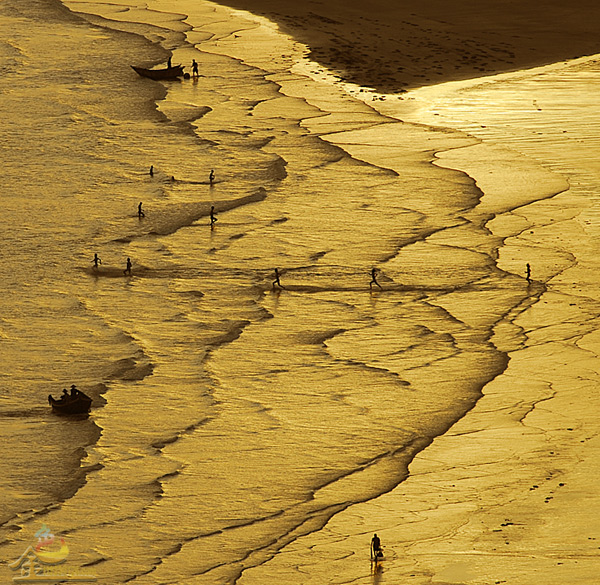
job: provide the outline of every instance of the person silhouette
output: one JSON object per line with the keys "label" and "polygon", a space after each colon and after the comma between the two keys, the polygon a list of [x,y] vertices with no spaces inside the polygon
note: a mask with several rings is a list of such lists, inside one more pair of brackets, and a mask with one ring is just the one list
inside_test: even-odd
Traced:
{"label": "person silhouette", "polygon": [[172,56],[169,56],[168,60],[167,65],[168,68],[172,68]]}
{"label": "person silhouette", "polygon": [[193,59],[192,64],[192,76],[194,77],[199,77],[198,64],[195,59]]}
{"label": "person silhouette", "polygon": [[213,185],[215,178],[215,174],[213,169],[212,168],[209,174],[209,182],[211,186]]}
{"label": "person silhouette", "polygon": [[526,278],[528,283],[531,283],[531,267],[529,263],[527,263],[526,266]]}
{"label": "person silhouette", "polygon": [[376,533],[371,540],[371,559],[376,561],[382,557],[383,557],[383,552],[380,539]]}
{"label": "person silhouette", "polygon": [[140,202],[138,206],[138,216],[141,220],[141,218],[145,217],[145,214],[142,208],[142,202]]}
{"label": "person silhouette", "polygon": [[132,273],[132,263],[129,257],[128,256],[126,263],[126,269],[123,271],[125,275],[131,275]]}
{"label": "person silhouette", "polygon": [[370,282],[370,289],[372,290],[373,283],[374,284],[378,286],[380,290],[383,290],[381,286],[377,281],[376,278],[376,274],[377,270],[376,268],[372,268],[371,273],[372,278]]}
{"label": "person silhouette", "polygon": [[99,266],[102,262],[97,253],[94,253],[93,266],[94,270],[98,270]]}
{"label": "person silhouette", "polygon": [[154,175],[154,170],[153,165],[151,165],[149,171],[150,176],[153,177]]}
{"label": "person silhouette", "polygon": [[274,270],[275,278],[274,282],[273,280],[272,287],[274,291],[275,289],[276,284],[279,288],[284,289],[284,288],[280,281],[280,275],[277,267]]}
{"label": "person silhouette", "polygon": [[217,219],[214,212],[214,206],[211,206],[210,213],[210,223],[212,228],[214,224],[217,220]]}

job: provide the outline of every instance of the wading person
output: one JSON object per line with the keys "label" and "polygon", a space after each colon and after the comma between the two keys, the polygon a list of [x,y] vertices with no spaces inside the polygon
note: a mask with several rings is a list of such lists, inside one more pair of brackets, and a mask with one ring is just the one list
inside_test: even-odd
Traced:
{"label": "wading person", "polygon": [[141,218],[145,217],[145,214],[142,208],[142,202],[140,202],[138,206],[138,216],[141,220]]}
{"label": "wading person", "polygon": [[99,258],[97,253],[94,253],[94,258],[92,262],[93,262],[93,268],[94,270],[98,270],[100,264],[102,263],[100,258]]}
{"label": "wading person", "polygon": [[210,215],[210,224],[212,228],[214,224],[217,220],[217,219],[214,212],[214,206],[211,206]]}
{"label": "wading person", "polygon": [[376,277],[377,268],[372,268],[371,273],[372,278],[370,282],[370,289],[372,290],[373,283],[374,284],[378,286],[381,291],[382,289],[381,285],[377,282]]}
{"label": "wading person", "polygon": [[275,275],[275,279],[272,284],[273,291],[275,289],[276,284],[280,289],[284,288],[280,281],[280,275],[277,267],[274,270]]}
{"label": "wading person", "polygon": [[131,275],[132,273],[132,263],[129,257],[128,256],[126,263],[126,267],[124,271],[123,271],[125,275]]}

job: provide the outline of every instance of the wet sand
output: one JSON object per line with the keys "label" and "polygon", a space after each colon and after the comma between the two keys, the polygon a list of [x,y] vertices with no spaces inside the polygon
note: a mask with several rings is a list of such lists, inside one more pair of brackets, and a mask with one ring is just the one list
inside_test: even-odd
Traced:
{"label": "wet sand", "polygon": [[[241,583],[283,582],[305,584],[326,582],[481,583],[594,583],[600,570],[598,559],[598,494],[594,471],[600,464],[600,446],[595,428],[598,409],[596,382],[600,374],[598,336],[574,307],[578,302],[546,286],[554,277],[589,258],[590,232],[581,223],[587,204],[569,191],[568,175],[554,174],[512,152],[484,144],[437,153],[440,166],[461,170],[475,179],[486,195],[474,212],[480,215],[494,234],[505,241],[499,252],[499,267],[523,275],[527,260],[538,268],[530,289],[531,297],[496,329],[494,343],[510,356],[508,370],[484,388],[484,395],[470,413],[411,462],[409,478],[390,493],[337,514],[323,530],[294,541],[265,566],[246,572]],[[287,32],[310,45],[310,56],[343,80],[383,92],[531,67],[596,53],[600,47],[590,24],[599,20],[599,5],[585,1],[569,8],[566,15],[558,2],[550,2],[542,12],[533,3],[529,12],[518,3],[499,16],[492,2],[484,12],[480,5],[449,15],[446,3],[419,4],[402,14],[369,9],[369,14],[332,3],[311,6],[258,0],[225,3],[270,16]],[[377,532],[386,546],[386,560],[378,570],[367,571],[365,560],[372,532]],[[593,276],[571,275],[557,279],[572,288],[583,287],[586,298],[598,298]],[[390,48],[403,37],[419,40],[412,55]],[[531,194],[546,189],[551,198],[537,203]],[[374,65],[367,69],[355,56],[357,50]],[[593,304],[580,310],[597,317]],[[394,116],[394,108],[377,108]],[[319,119],[306,124],[317,129]],[[565,245],[557,252],[556,240]],[[463,45],[463,57],[455,52]],[[383,30],[394,32],[381,38]],[[424,122],[413,115],[411,122]],[[506,185],[513,186],[507,198]]]}
{"label": "wet sand", "polygon": [[[511,315],[511,322],[497,327],[495,343],[512,356],[509,368],[501,377],[488,384],[475,409],[412,461],[409,478],[389,493],[336,514],[325,527],[278,550],[272,560],[243,573],[238,583],[322,583],[326,582],[483,583],[593,582],[597,567],[594,527],[583,526],[587,510],[594,510],[593,497],[597,499],[590,470],[597,469],[597,444],[593,438],[594,420],[592,372],[587,383],[574,386],[572,379],[562,379],[555,366],[578,348],[562,344],[552,327],[563,322],[562,300],[555,298],[556,303],[531,309],[528,300]],[[311,108],[300,111],[283,97],[278,106],[266,104],[259,112],[290,106],[286,112],[317,133],[372,125],[376,115],[352,103],[327,118],[310,118]],[[428,164],[427,148],[439,151],[462,147],[475,141],[453,133],[432,133],[432,142],[407,126],[403,128],[404,149],[389,154],[390,168],[403,158],[417,165]],[[481,222],[515,202],[506,203],[504,193],[487,184],[481,204],[473,212]],[[485,73],[532,64],[535,60],[508,58],[502,63],[460,64],[460,76],[479,71]],[[368,543],[374,530],[382,536],[387,559],[380,573],[369,574]],[[330,139],[367,161],[371,151],[382,157],[382,144],[375,141],[352,145],[350,132],[346,144],[342,133]],[[485,318],[486,298],[480,294],[454,298],[456,311],[468,306],[472,318]],[[590,332],[580,344],[582,355],[575,355],[594,373],[595,337]],[[527,213],[535,226],[546,226],[549,206],[532,203]],[[419,278],[419,258],[401,257],[405,282]],[[442,61],[439,78],[452,78],[456,59],[442,49],[437,54]],[[385,72],[368,71],[362,79],[365,85],[389,88]],[[404,88],[429,82],[416,69],[398,81]],[[476,176],[480,171],[463,159],[441,163]],[[381,19],[359,38],[375,52],[377,26],[381,26]],[[528,347],[522,338],[537,328],[548,337]],[[530,302],[536,303],[545,289],[540,280],[531,286]],[[432,26],[421,23],[411,37],[430,38]],[[422,68],[433,61],[420,52],[410,60]],[[537,371],[548,373],[548,380],[531,382],[532,362]],[[314,21],[327,28],[336,26],[324,12]],[[349,81],[360,81],[361,67],[345,71]],[[303,82],[290,76],[284,89],[289,93]],[[349,13],[359,25],[365,19],[345,5],[340,14]],[[497,219],[498,232],[514,233],[515,228]],[[512,273],[521,276],[522,258],[516,257]],[[326,102],[330,97],[324,89],[322,95],[310,96],[316,102]],[[552,200],[555,214],[564,204],[560,195]],[[573,45],[587,50],[583,37],[572,38]],[[524,187],[519,205],[527,205],[528,188]],[[550,241],[557,234],[550,228],[544,232]],[[539,52],[536,59],[551,60],[548,53]],[[572,237],[578,239],[577,224],[572,222]],[[521,168],[522,175],[529,175],[534,168]],[[537,179],[554,182],[542,173]],[[481,162],[481,156],[473,156],[471,162]],[[310,20],[298,21],[309,29]],[[556,193],[565,186],[553,186]]]}
{"label": "wet sand", "polygon": [[[500,214],[487,225],[500,237],[511,235],[500,250],[499,266],[516,271],[524,267],[524,251],[535,266],[541,266],[539,278],[530,284],[530,296],[495,328],[494,345],[508,353],[510,361],[506,370],[483,389],[483,396],[468,414],[411,461],[408,478],[390,493],[337,514],[322,531],[306,536],[285,549],[265,567],[247,573],[244,585],[263,581],[308,584],[323,582],[323,575],[342,583],[482,584],[595,583],[600,568],[597,507],[600,499],[595,476],[600,463],[600,442],[597,431],[600,336],[594,323],[598,316],[598,285],[586,286],[585,266],[591,264],[589,235],[581,220],[587,206],[568,189],[546,200],[520,205],[517,197],[515,213]],[[498,162],[501,149],[482,144],[440,154],[440,165],[467,171],[486,191],[481,206],[485,213],[505,205],[505,182],[517,184],[523,175],[534,174],[536,180],[560,191],[560,177],[525,159],[511,171],[503,169],[502,182],[494,183],[483,171]],[[371,535],[376,532],[384,543],[385,561],[369,571],[366,559]],[[477,319],[473,298],[455,298],[453,314],[462,303],[464,314]],[[561,259],[555,241],[566,242],[576,261]],[[535,251],[525,245],[529,236],[540,245]],[[560,289],[582,289],[582,297]],[[543,269],[544,265],[554,266],[554,274]]]}

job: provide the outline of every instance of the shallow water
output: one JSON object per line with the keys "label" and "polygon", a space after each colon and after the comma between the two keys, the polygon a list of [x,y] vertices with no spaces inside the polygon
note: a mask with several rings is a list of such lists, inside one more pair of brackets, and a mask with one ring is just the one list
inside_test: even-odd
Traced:
{"label": "shallow water", "polygon": [[[76,544],[79,565],[93,562],[96,575],[110,582],[232,582],[246,569],[260,566],[298,536],[319,529],[337,511],[390,490],[405,477],[409,460],[471,408],[486,383],[504,370],[507,356],[491,341],[495,327],[531,301],[523,273],[495,263],[500,239],[484,225],[501,206],[481,208],[486,196],[466,174],[432,165],[433,152],[476,143],[464,135],[391,121],[363,103],[291,71],[303,50],[273,31],[210,3],[104,3],[70,2],[71,9],[90,13],[86,20],[65,12],[59,4],[22,1],[2,3],[2,142],[5,148],[2,230],[2,440],[11,456],[0,463],[4,484],[0,502],[5,558],[17,558],[42,520]],[[74,382],[95,398],[90,419],[65,421],[48,413],[46,395]],[[165,49],[175,48],[174,62],[200,62],[202,78],[162,84],[139,78],[128,64],[150,65],[166,59]],[[542,171],[532,201],[562,189]],[[273,290],[274,267],[281,269],[283,290]],[[375,265],[382,290],[368,286]],[[94,251],[103,259],[97,273],[90,267]],[[214,204],[218,220],[211,230],[207,214]],[[133,276],[122,274],[127,256],[133,260]],[[142,200],[146,215],[140,220],[135,211]],[[217,182],[208,184],[209,169],[215,169]]]}

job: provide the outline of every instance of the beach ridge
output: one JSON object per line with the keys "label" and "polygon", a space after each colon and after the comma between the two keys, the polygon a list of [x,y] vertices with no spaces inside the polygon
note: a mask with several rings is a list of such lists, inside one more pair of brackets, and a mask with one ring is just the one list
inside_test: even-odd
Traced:
{"label": "beach ridge", "polygon": [[332,0],[320,3],[282,2],[278,0],[221,0],[220,4],[248,11],[268,18],[278,24],[282,31],[308,46],[311,58],[347,82],[371,88],[380,93],[397,93],[403,90],[454,80],[477,78],[485,75],[519,70],[598,53],[600,48],[597,31],[600,27],[600,8],[595,0],[575,0],[566,5],[560,0],[546,0],[542,5],[515,1],[489,0],[484,3],[473,0],[461,0],[450,4],[442,0],[431,0],[425,3],[418,0],[403,1],[401,10],[387,0],[370,1],[367,8],[358,0]]}

